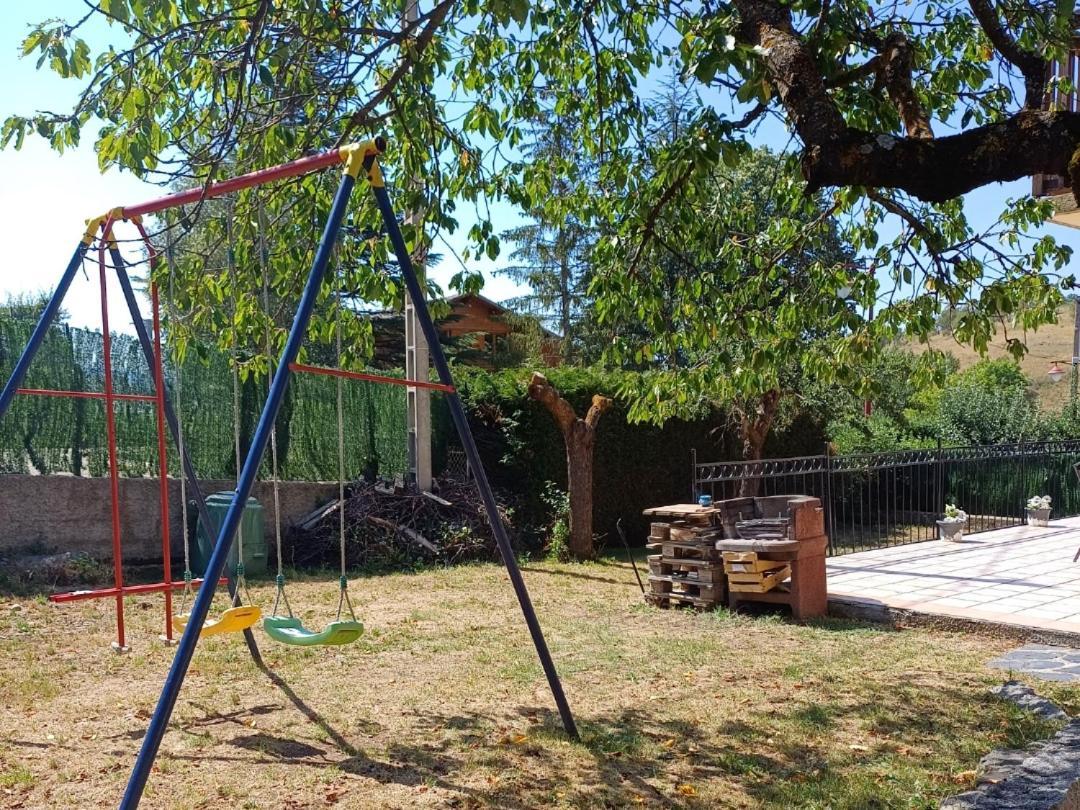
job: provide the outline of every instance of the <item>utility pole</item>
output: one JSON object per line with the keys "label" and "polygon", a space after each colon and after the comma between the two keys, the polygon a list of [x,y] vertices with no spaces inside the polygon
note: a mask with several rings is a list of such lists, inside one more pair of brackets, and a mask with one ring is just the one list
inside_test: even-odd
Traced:
{"label": "utility pole", "polygon": [[1074,302],[1074,327],[1073,346],[1071,362],[1070,403],[1071,418],[1075,426],[1078,415],[1077,410],[1078,388],[1080,382],[1077,377],[1080,372],[1080,297],[1075,297]]}
{"label": "utility pole", "polygon": [[[427,388],[406,387],[409,474],[419,491],[430,491],[432,484],[430,392]],[[429,349],[417,317],[417,305],[407,291],[404,305],[406,379],[427,381],[430,373]],[[426,251],[421,244],[413,258],[421,290],[425,288],[426,279],[425,270]],[[406,0],[403,18],[404,28],[409,29],[415,25],[419,17],[417,0]],[[408,211],[403,223],[415,226],[422,239],[423,211]],[[415,188],[419,182],[414,176],[409,182]]]}

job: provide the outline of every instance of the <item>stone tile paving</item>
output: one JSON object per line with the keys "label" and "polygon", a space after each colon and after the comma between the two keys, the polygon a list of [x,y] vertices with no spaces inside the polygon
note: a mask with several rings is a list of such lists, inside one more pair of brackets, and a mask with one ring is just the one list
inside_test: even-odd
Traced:
{"label": "stone tile paving", "polygon": [[998,658],[988,662],[987,666],[991,668],[1026,673],[1044,680],[1065,682],[1080,681],[1080,649],[1040,644],[1029,644],[1013,650]]}
{"label": "stone tile paving", "polygon": [[929,541],[832,557],[827,562],[828,587],[831,600],[876,605],[950,617],[996,622],[1028,628],[1080,635],[1080,564],[1074,564],[1071,558],[1080,544],[1080,517],[1052,521],[1049,527],[1022,526],[965,536],[962,542]]}

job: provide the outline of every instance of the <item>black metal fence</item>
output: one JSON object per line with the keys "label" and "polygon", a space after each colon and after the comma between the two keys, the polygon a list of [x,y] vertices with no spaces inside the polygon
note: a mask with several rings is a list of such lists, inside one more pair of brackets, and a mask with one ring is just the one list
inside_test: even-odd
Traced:
{"label": "black metal fence", "polygon": [[694,497],[707,493],[717,500],[741,495],[809,494],[822,499],[832,555],[937,538],[936,522],[947,504],[955,504],[969,514],[967,534],[1024,524],[1026,500],[1033,495],[1051,495],[1053,518],[1080,514],[1080,484],[1072,467],[1080,461],[1080,440],[923,449],[882,453],[813,456],[745,462],[700,463],[693,453]]}

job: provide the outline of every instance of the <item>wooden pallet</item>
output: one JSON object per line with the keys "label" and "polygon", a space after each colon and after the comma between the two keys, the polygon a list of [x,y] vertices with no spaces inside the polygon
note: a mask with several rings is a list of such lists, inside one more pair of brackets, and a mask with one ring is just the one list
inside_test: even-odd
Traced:
{"label": "wooden pallet", "polygon": [[653,551],[658,551],[664,558],[673,559],[691,559],[701,561],[717,561],[721,560],[720,553],[715,547],[715,542],[710,540],[702,542],[678,542],[674,541],[654,542],[646,544],[646,548]]}
{"label": "wooden pallet", "polygon": [[702,598],[689,594],[675,592],[664,594],[646,594],[645,598],[647,603],[663,608],[682,606],[690,606],[703,609],[711,609],[719,606],[722,602],[715,600]]}
{"label": "wooden pallet", "polygon": [[658,575],[649,575],[649,588],[652,593],[658,595],[681,594],[708,601],[718,602],[724,597],[724,585],[722,581],[714,583],[699,582],[681,577]]}
{"label": "wooden pallet", "polygon": [[762,572],[740,573],[728,574],[728,588],[733,593],[752,593],[759,594],[771,591],[791,576],[791,567],[785,564],[782,568]]}
{"label": "wooden pallet", "polygon": [[742,553],[738,552],[725,552],[723,563],[725,574],[744,574],[768,571],[785,566],[785,561],[760,558],[757,553],[751,552]]}
{"label": "wooden pallet", "polygon": [[651,575],[658,577],[671,577],[678,580],[708,584],[719,584],[723,582],[724,574],[721,565],[714,561],[695,559],[665,558],[659,555],[649,555],[648,560]]}

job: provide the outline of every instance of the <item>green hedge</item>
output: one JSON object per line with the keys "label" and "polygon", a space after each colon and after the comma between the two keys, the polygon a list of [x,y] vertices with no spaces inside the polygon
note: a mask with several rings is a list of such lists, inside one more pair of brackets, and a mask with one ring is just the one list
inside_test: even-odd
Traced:
{"label": "green hedge", "polygon": [[[628,423],[626,406],[616,396],[624,373],[568,368],[545,370],[549,380],[574,407],[579,416],[583,416],[596,392],[614,397],[616,402],[599,423],[595,453],[594,482],[594,533],[609,535],[605,542],[609,547],[620,543],[614,529],[620,516],[632,541],[640,544],[649,529],[641,514],[642,509],[661,504],[687,501],[691,494],[691,449],[697,448],[700,461],[738,460],[739,442],[727,413],[717,409],[699,421],[672,420],[661,426]],[[523,507],[517,523],[536,536],[550,518],[541,495],[547,480],[566,487],[566,461],[563,440],[546,408],[528,398],[527,385],[531,372],[516,369],[492,373],[470,369],[454,371],[491,482],[520,496]],[[825,440],[822,425],[808,415],[796,413],[768,440],[767,455],[782,456],[820,453]]]}
{"label": "green hedge", "polygon": [[[97,401],[19,396],[0,423],[0,473],[33,471],[43,474],[65,473],[96,476],[107,475],[107,446],[104,407]],[[211,352],[204,362],[190,352],[182,368],[182,401],[177,400],[177,367],[169,362],[165,380],[174,404],[180,405],[186,446],[201,477],[228,478],[235,476],[233,378],[225,356]],[[297,480],[336,480],[338,474],[337,443],[336,380],[298,374],[292,379],[277,424],[280,475]],[[351,381],[343,386],[346,476],[352,479],[376,468],[384,477],[403,473],[407,467],[405,391],[401,387]],[[61,324],[50,329],[26,377],[25,387],[88,391],[104,390],[102,334]],[[118,457],[121,475],[134,477],[157,474],[156,412],[149,404],[120,401],[115,404]],[[152,394],[153,380],[135,336],[114,333],[111,356],[115,391],[122,393]],[[0,383],[7,380],[33,329],[34,319],[0,316]],[[265,399],[266,381],[249,378],[241,388],[241,443],[245,453]],[[179,474],[178,460],[170,441],[171,474]],[[269,453],[260,474],[270,475]]]}

